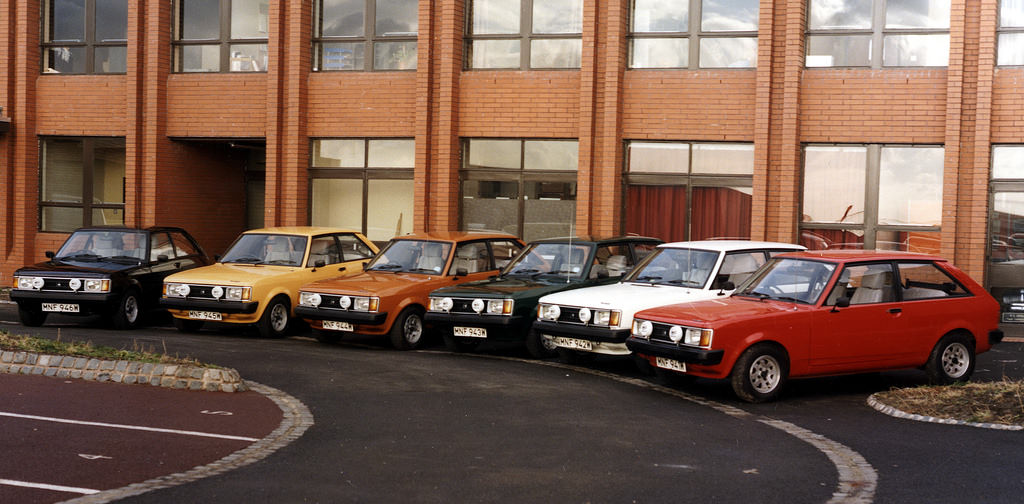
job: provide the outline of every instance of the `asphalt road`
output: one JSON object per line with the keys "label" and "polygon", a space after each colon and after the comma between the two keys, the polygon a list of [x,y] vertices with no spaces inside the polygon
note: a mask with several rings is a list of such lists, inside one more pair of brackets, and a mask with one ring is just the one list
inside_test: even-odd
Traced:
{"label": "asphalt road", "polygon": [[[924,423],[888,417],[865,405],[868,394],[899,385],[924,383],[923,373],[913,371],[792,382],[780,402],[752,406],[734,400],[726,384],[704,381],[668,389],[651,384],[627,362],[603,359],[584,369],[528,360],[517,349],[497,348],[480,355],[453,355],[437,346],[422,352],[396,352],[374,339],[356,338],[342,345],[324,346],[305,336],[267,341],[233,331],[205,331],[194,336],[161,325],[132,332],[118,332],[72,319],[56,319],[40,329],[27,329],[8,321],[0,327],[11,332],[80,339],[111,346],[147,346],[236,368],[244,378],[277,388],[301,400],[312,412],[315,423],[302,437],[259,462],[206,479],[129,498],[123,502],[263,501],[272,502],[826,502],[835,497],[836,502],[1019,502],[1024,492],[1024,433]],[[975,379],[1024,378],[1023,344],[1014,341],[980,356]],[[12,305],[0,305],[0,321],[17,320]]]}

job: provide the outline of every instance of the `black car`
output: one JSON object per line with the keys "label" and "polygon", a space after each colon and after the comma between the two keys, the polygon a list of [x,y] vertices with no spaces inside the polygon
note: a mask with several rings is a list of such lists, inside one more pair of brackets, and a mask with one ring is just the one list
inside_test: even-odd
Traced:
{"label": "black car", "polygon": [[38,326],[44,323],[49,313],[80,315],[98,314],[108,317],[115,328],[129,329],[137,326],[145,309],[157,308],[164,278],[173,273],[210,264],[211,260],[192,237],[183,229],[172,227],[152,227],[144,229],[121,227],[97,227],[75,230],[56,253],[46,251],[47,261],[18,269],[14,274],[15,281],[9,297],[17,303],[21,322],[27,326]]}

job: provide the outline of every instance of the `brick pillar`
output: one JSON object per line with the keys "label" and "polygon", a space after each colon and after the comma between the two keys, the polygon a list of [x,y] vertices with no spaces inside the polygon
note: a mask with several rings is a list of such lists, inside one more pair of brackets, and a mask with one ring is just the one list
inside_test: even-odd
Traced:
{"label": "brick pillar", "polygon": [[[415,203],[417,208],[415,230],[449,230],[458,228],[460,149],[458,115],[460,78],[463,62],[463,30],[465,14],[465,3],[448,1],[420,1],[420,27],[417,69],[417,167],[415,175]],[[429,140],[421,149],[419,136],[429,134]],[[420,155],[428,163],[420,167]],[[433,18],[425,25],[424,20],[428,15]],[[426,52],[422,44],[426,40],[429,48]],[[426,89],[430,93],[425,99]],[[424,26],[430,27],[425,33]],[[424,76],[423,71],[431,75]]]}

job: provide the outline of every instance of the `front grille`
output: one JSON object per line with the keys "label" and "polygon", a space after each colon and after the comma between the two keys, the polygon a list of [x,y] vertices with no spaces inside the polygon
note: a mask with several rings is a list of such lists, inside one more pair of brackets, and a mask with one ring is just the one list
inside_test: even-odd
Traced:
{"label": "front grille", "polygon": [[204,285],[199,285],[189,284],[189,294],[186,298],[193,299],[216,299],[211,295],[212,286]]}
{"label": "front grille", "polygon": [[580,308],[576,307],[570,307],[560,306],[560,315],[556,322],[561,323],[583,325],[583,323],[579,317]]}
{"label": "front grille", "polygon": [[650,341],[657,341],[675,345],[677,344],[671,340],[668,335],[671,324],[653,323],[652,333],[650,337]]}
{"label": "front grille", "polygon": [[71,292],[72,290],[69,285],[70,278],[44,278],[44,284],[41,290],[48,291],[52,291]]}
{"label": "front grille", "polygon": [[316,308],[334,309],[338,310],[342,309],[340,306],[340,300],[342,296],[321,294],[321,302]]}

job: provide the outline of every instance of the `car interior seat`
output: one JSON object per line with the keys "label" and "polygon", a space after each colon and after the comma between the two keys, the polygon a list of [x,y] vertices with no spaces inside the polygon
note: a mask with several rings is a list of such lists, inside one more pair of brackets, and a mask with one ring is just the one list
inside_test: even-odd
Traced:
{"label": "car interior seat", "polygon": [[868,271],[861,279],[861,285],[857,287],[852,296],[850,302],[851,305],[875,303],[888,302],[892,301],[891,286],[891,271],[873,272]]}
{"label": "car interior seat", "polygon": [[622,276],[628,269],[627,258],[623,255],[612,255],[607,260],[605,264],[609,276],[614,277]]}
{"label": "car interior seat", "polygon": [[445,259],[442,255],[442,248],[441,244],[435,243],[429,243],[424,246],[423,252],[417,262],[416,269],[431,270],[439,273],[445,265]]}

